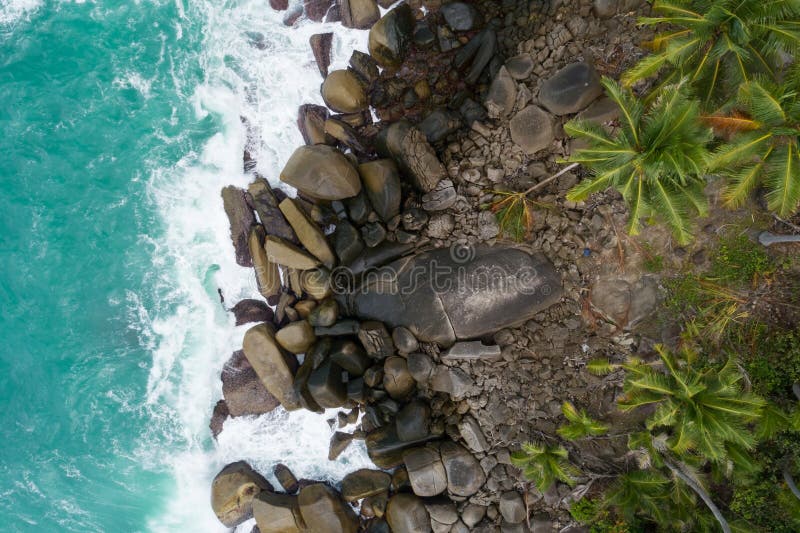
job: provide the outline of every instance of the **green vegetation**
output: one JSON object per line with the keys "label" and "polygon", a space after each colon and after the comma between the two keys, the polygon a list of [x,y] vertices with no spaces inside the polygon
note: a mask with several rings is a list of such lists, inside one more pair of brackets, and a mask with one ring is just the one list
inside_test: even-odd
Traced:
{"label": "green vegetation", "polygon": [[589,416],[585,410],[578,410],[571,402],[564,402],[562,405],[562,413],[569,422],[558,429],[558,434],[568,440],[573,440],[589,436],[596,436],[604,434],[608,430],[608,426],[596,421]]}
{"label": "green vegetation", "polygon": [[511,456],[512,463],[522,470],[524,476],[535,484],[538,490],[544,492],[552,486],[557,480],[570,485],[574,485],[575,481],[574,477],[578,474],[577,469],[569,463],[567,450],[562,446],[555,446],[531,443],[524,443],[520,451],[514,452]]}

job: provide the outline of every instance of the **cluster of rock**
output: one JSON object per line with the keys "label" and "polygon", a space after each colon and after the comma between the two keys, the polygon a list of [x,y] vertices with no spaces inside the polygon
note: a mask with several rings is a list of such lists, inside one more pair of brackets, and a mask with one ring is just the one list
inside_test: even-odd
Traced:
{"label": "cluster of rock", "polygon": [[[542,191],[541,203],[559,206],[534,218],[531,243],[538,253],[493,245],[500,231],[493,213],[484,207],[496,199],[495,190],[526,188],[554,172],[557,160],[572,149],[560,126],[576,114],[611,128],[617,112],[600,94],[599,75],[612,73],[609,64],[617,49],[630,52],[631,35],[601,36],[619,21],[614,15],[636,8],[639,2],[580,1],[574,6],[553,2],[408,0],[379,16],[395,2],[368,0],[307,0],[284,19],[291,25],[303,12],[312,20],[340,21],[348,27],[370,29],[369,54],[354,51],[348,69],[329,71],[332,34],[316,34],[310,43],[324,80],[320,91],[326,106],[301,105],[297,124],[307,145],[297,148],[279,176],[299,193],[292,199],[257,174],[247,190],[227,186],[222,193],[238,264],[253,268],[264,301],[244,300],[232,308],[237,324],[254,323],[222,372],[224,399],[216,406],[211,426],[216,436],[227,416],[257,415],[276,409],[341,410],[332,424],[357,426],[354,432],[336,431],[328,457],[333,461],[354,439],[363,439],[377,470],[361,470],[346,477],[339,488],[293,477],[284,466],[275,471],[283,490],[279,492],[244,462],[226,466],[215,479],[211,502],[220,520],[230,527],[254,516],[261,532],[280,531],[519,531],[552,531],[551,519],[563,525],[570,488],[556,484],[548,495],[522,489],[520,472],[510,465],[509,447],[556,430],[561,401],[571,398],[599,413],[613,403],[614,387],[579,372],[589,355],[630,350],[630,338],[618,336],[623,306],[640,305],[635,315],[642,320],[651,308],[652,287],[632,272],[620,280],[605,271],[621,244],[614,228],[624,217],[624,208],[612,195],[597,213],[560,197],[579,177],[569,173]],[[451,245],[474,244],[468,266],[500,264],[531,267],[541,273],[538,288],[526,297],[470,298],[418,291],[403,299],[365,281],[369,269],[389,265],[397,284],[409,270],[434,260],[455,266]],[[580,330],[586,320],[586,288],[596,285],[594,310],[609,320],[588,334]],[[590,462],[611,460],[610,450],[574,449]],[[350,272],[346,294],[330,278],[342,265]],[[600,42],[612,44],[606,63],[588,51]],[[270,0],[274,9],[287,9],[288,2]],[[245,151],[245,171],[257,166]]]}

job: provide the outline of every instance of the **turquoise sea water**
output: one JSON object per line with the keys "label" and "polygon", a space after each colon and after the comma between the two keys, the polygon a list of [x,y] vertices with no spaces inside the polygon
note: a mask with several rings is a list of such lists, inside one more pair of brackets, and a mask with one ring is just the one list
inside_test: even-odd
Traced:
{"label": "turquoise sea water", "polygon": [[[297,104],[318,100],[318,74],[309,59],[308,36],[320,28],[285,29],[265,1],[183,3],[179,0],[92,2],[0,0],[0,397],[2,444],[0,453],[0,531],[221,531],[207,504],[210,479],[223,463],[244,458],[265,470],[280,459],[304,476],[334,477],[365,462],[359,449],[334,464],[324,464],[329,429],[321,417],[280,413],[257,420],[233,420],[215,445],[206,427],[211,407],[219,396],[218,372],[244,331],[234,327],[216,297],[220,287],[230,302],[254,293],[250,273],[235,266],[217,191],[226,183],[246,184],[240,165],[245,135],[238,116],[247,116],[264,142],[256,147],[261,169],[270,179],[300,141],[293,122]],[[343,62],[354,45],[363,45],[364,32],[339,38],[336,61]]]}

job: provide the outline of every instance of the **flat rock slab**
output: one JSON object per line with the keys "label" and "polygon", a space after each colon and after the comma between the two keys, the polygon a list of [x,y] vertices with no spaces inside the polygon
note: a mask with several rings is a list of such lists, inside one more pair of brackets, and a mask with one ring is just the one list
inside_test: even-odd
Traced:
{"label": "flat rock slab", "polygon": [[513,142],[521,148],[528,154],[533,154],[550,146],[555,138],[555,133],[552,117],[538,106],[530,105],[518,112],[511,120],[509,124],[510,132]]}
{"label": "flat rock slab", "polygon": [[600,78],[593,66],[584,62],[571,64],[561,69],[552,77],[542,83],[539,94],[539,102],[554,115],[563,115],[575,113],[583,109],[602,94],[603,90],[600,82]]}
{"label": "flat rock slab", "polygon": [[442,361],[459,360],[484,360],[493,361],[499,359],[501,355],[501,350],[499,346],[495,345],[486,345],[479,341],[470,341],[466,342],[458,342],[441,355]]}

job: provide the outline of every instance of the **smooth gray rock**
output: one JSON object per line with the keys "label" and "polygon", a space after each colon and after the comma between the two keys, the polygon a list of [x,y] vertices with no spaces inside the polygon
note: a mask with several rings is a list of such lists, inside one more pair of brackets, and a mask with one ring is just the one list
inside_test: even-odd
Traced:
{"label": "smooth gray rock", "polygon": [[533,59],[530,54],[521,54],[511,58],[506,61],[505,65],[511,77],[516,80],[523,80],[529,77],[535,66]]}
{"label": "smooth gray rock", "polygon": [[423,497],[431,497],[442,493],[448,488],[447,475],[438,448],[432,444],[424,447],[413,448],[403,452],[403,461],[408,472],[409,479],[413,490],[416,495]]}
{"label": "smooth gray rock", "polygon": [[375,211],[384,221],[388,221],[400,212],[401,186],[398,168],[391,159],[379,159],[379,160],[363,163],[358,167],[368,199]]}
{"label": "smooth gray rock", "polygon": [[425,438],[429,433],[429,428],[431,412],[430,408],[427,403],[420,400],[414,400],[401,409],[396,416],[395,421],[398,437],[402,440],[408,442],[414,442]]}
{"label": "smooth gray rock", "polygon": [[298,502],[303,519],[309,531],[324,531],[332,533],[356,533],[358,529],[358,520],[352,508],[341,498],[340,494],[333,489],[321,483],[317,483],[302,488],[298,497]]}
{"label": "smooth gray rock", "polygon": [[440,453],[447,475],[448,491],[456,496],[469,497],[476,493],[483,485],[486,480],[486,476],[477,459],[467,450],[462,446],[453,442],[443,442],[440,447]]}
{"label": "smooth gray rock", "polygon": [[307,387],[311,395],[318,405],[324,408],[337,408],[342,406],[347,400],[346,384],[342,378],[343,369],[336,363],[330,359],[326,359],[319,367],[312,372],[308,379]]}
{"label": "smooth gray rock", "polygon": [[472,416],[466,416],[461,419],[458,425],[459,432],[467,445],[473,452],[484,452],[488,450],[489,446],[485,436],[478,422]]}
{"label": "smooth gray rock", "polygon": [[361,189],[361,182],[357,171],[350,161],[339,151],[333,147],[325,145],[315,145],[311,146],[302,146],[295,150],[280,175],[280,180],[294,187],[310,197],[326,200],[337,200],[351,197],[357,195]]}
{"label": "smooth gray rock", "polygon": [[342,480],[342,494],[346,502],[352,502],[388,491],[391,483],[391,476],[384,472],[377,470],[365,469],[361,469],[347,474]]}
{"label": "smooth gray rock", "polygon": [[423,353],[412,353],[407,356],[407,363],[408,369],[415,381],[422,385],[427,385],[433,375],[436,365],[428,355]]}
{"label": "smooth gray rock", "polygon": [[460,117],[455,113],[444,108],[440,108],[435,110],[426,116],[418,125],[419,129],[423,132],[430,143],[436,143],[444,139],[450,134],[456,131],[462,124]]}
{"label": "smooth gray rock", "polygon": [[244,190],[234,186],[227,186],[222,189],[221,194],[223,202],[223,206],[229,221],[230,237],[234,247],[237,264],[246,267],[252,267],[253,263],[249,250],[248,239],[251,227],[256,224],[255,215],[247,202]]}
{"label": "smooth gray rock", "polygon": [[264,386],[251,365],[245,356],[243,351],[239,350],[232,355],[223,368],[221,376],[223,395],[230,415],[234,417],[252,415],[260,415],[274,410],[281,403]]}
{"label": "smooth gray rock", "polygon": [[419,348],[419,343],[411,331],[406,328],[401,326],[396,328],[392,331],[392,341],[400,354],[408,354],[417,351]]}
{"label": "smooth gray rock", "polygon": [[379,133],[377,140],[377,147],[380,155],[391,158],[396,162],[403,173],[410,178],[414,186],[425,193],[434,189],[439,182],[447,176],[447,172],[423,133],[404,120],[393,123]]}
{"label": "smooth gray rock", "polygon": [[449,498],[443,497],[433,499],[425,501],[425,505],[432,520],[434,520],[442,524],[450,525],[455,523],[460,518],[454,503]]}
{"label": "smooth gray rock", "polygon": [[434,372],[430,385],[431,389],[438,392],[443,392],[447,393],[455,399],[460,399],[466,396],[470,392],[474,385],[473,381],[461,368],[449,368],[445,366],[438,366]]}
{"label": "smooth gray rock", "polygon": [[502,66],[493,80],[486,98],[485,104],[489,115],[492,118],[506,117],[513,109],[516,101],[517,91],[516,83],[505,66]]}
{"label": "smooth gray rock", "polygon": [[533,154],[550,146],[555,138],[555,131],[553,125],[553,120],[551,116],[539,107],[534,105],[529,105],[517,113],[511,120],[509,124],[510,132],[513,142],[521,148],[528,154]]}
{"label": "smooth gray rock", "polygon": [[468,31],[474,29],[482,23],[482,18],[479,12],[470,4],[463,2],[456,1],[443,4],[440,10],[444,17],[446,24],[454,31]]}
{"label": "smooth gray rock", "polygon": [[521,495],[516,491],[508,491],[501,495],[499,503],[499,510],[505,521],[514,524],[518,524],[524,521],[527,516],[525,505]]}
{"label": "smooth gray rock", "polygon": [[227,527],[232,528],[252,517],[253,511],[253,498],[263,491],[272,491],[273,488],[270,483],[243,461],[240,461],[226,465],[214,478],[211,489],[211,500],[212,508],[220,521]]}
{"label": "smooth gray rock", "polygon": [[353,225],[346,221],[341,221],[337,223],[336,228],[332,236],[333,246],[341,264],[348,265],[358,258],[364,249],[364,243],[358,230]]}
{"label": "smooth gray rock", "polygon": [[571,64],[561,69],[552,77],[542,83],[539,94],[539,102],[554,115],[563,115],[575,113],[585,108],[593,101],[603,93],[600,78],[593,66],[584,62]]}
{"label": "smooth gray rock", "polygon": [[422,208],[426,211],[440,211],[448,209],[454,205],[457,199],[457,194],[452,181],[448,179],[444,179],[438,183],[434,190],[423,195],[422,198]]}
{"label": "smooth gray rock", "polygon": [[421,499],[412,494],[400,493],[392,497],[389,501],[386,512],[386,519],[393,533],[427,533],[431,532],[429,515]]}

